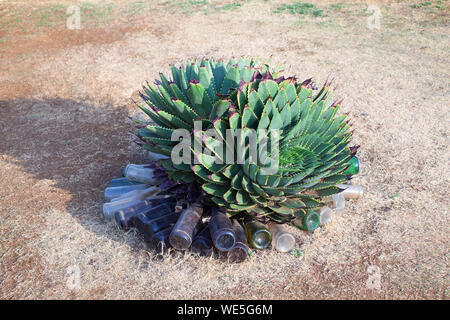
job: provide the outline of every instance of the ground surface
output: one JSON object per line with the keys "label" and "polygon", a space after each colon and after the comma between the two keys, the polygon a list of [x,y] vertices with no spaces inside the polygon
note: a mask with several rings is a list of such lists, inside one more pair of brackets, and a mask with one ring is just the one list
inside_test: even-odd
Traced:
{"label": "ground surface", "polygon": [[[313,9],[299,5],[289,9],[277,1],[163,1],[81,2],[81,30],[67,30],[66,9],[70,2],[39,1],[34,3],[1,1],[0,7],[0,298],[162,298],[263,298],[286,299],[321,298],[427,298],[448,299],[450,278],[449,127],[450,32],[448,1],[393,3],[378,2],[381,14],[380,30],[367,28],[366,3],[342,3],[314,2]],[[320,85],[330,75],[338,86],[335,96],[344,98],[343,112],[349,112],[355,130],[354,143],[360,145],[361,172],[353,182],[365,186],[365,197],[357,203],[349,203],[346,212],[336,218],[332,224],[311,234],[295,232],[302,255],[279,254],[271,251],[258,252],[247,262],[232,266],[218,259],[200,259],[189,255],[159,259],[146,251],[138,234],[121,232],[114,224],[105,222],[101,216],[102,193],[109,180],[120,175],[121,168],[127,163],[144,161],[143,153],[132,145],[130,117],[137,112],[130,102],[145,79],[153,80],[161,70],[167,72],[169,64],[192,58],[207,56],[228,58],[232,55],[250,55],[286,64],[288,72],[302,78],[313,76]],[[79,269],[81,286],[73,288],[71,281]],[[381,279],[379,290],[372,280],[379,269]]]}

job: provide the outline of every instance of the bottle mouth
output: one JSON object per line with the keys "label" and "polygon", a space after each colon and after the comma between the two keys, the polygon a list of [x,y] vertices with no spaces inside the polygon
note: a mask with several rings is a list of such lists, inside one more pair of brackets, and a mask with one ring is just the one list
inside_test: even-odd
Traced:
{"label": "bottle mouth", "polygon": [[241,262],[246,260],[248,255],[248,249],[240,243],[237,243],[228,253],[228,261],[231,263],[236,263]]}
{"label": "bottle mouth", "polygon": [[323,215],[321,215],[320,220],[319,226],[320,224],[321,226],[329,224],[332,220],[332,216],[327,213]]}
{"label": "bottle mouth", "polygon": [[224,231],[220,233],[222,234],[212,238],[215,238],[215,246],[218,250],[223,251],[228,251],[234,246],[235,242],[235,236],[233,232],[229,231]]}
{"label": "bottle mouth", "polygon": [[288,252],[292,250],[294,248],[295,244],[295,239],[292,234],[287,233],[279,236],[276,242],[276,249],[281,252]]}
{"label": "bottle mouth", "polygon": [[178,233],[174,234],[171,234],[169,238],[169,241],[172,247],[178,250],[186,250],[190,247],[191,243],[191,239],[187,235]]}
{"label": "bottle mouth", "polygon": [[333,211],[328,207],[323,207],[320,212],[319,217],[319,225],[321,225],[322,226],[327,224],[330,223],[333,218]]}
{"label": "bottle mouth", "polygon": [[315,212],[308,213],[310,214],[305,215],[302,221],[302,224],[305,230],[306,229],[308,231],[312,231],[316,229],[319,225],[320,219],[319,215]]}
{"label": "bottle mouth", "polygon": [[253,245],[258,249],[263,249],[267,248],[270,244],[272,240],[272,236],[270,232],[266,229],[261,229],[256,231],[253,237]]}

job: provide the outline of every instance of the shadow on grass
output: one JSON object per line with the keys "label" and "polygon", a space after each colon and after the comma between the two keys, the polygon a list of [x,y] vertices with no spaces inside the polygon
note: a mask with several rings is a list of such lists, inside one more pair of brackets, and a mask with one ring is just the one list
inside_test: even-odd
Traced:
{"label": "shadow on grass", "polygon": [[[103,195],[104,189],[112,178],[120,176],[122,167],[129,163],[143,163],[145,160],[143,152],[137,149],[132,142],[133,138],[129,131],[134,129],[132,122],[128,117],[128,109],[125,105],[120,106],[107,103],[100,105],[93,105],[87,102],[54,98],[38,100],[34,99],[0,100],[0,130],[1,134],[0,153],[6,156],[8,162],[20,167],[24,173],[29,174],[39,180],[50,180],[53,187],[60,189],[56,191],[61,197],[62,206],[86,228],[93,232],[102,232],[101,236],[111,236],[105,230],[109,228],[95,228],[96,224],[105,224],[102,214]],[[42,202],[42,208],[36,208],[36,212],[48,208],[48,204]],[[13,179],[24,179],[18,172]],[[72,199],[67,202],[67,191]]]}

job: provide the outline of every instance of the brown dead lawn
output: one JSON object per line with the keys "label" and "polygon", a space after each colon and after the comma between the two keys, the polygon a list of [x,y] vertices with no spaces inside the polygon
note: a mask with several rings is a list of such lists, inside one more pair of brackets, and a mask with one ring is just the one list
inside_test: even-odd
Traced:
{"label": "brown dead lawn", "polygon": [[[78,30],[66,30],[58,15],[70,2],[41,1],[35,4],[3,1],[0,5],[0,21],[4,22],[0,34],[0,297],[4,299],[104,299],[214,299],[218,298],[305,299],[313,298],[370,299],[447,299],[449,295],[450,270],[449,199],[449,96],[450,62],[448,0],[418,8],[411,7],[415,2],[378,2],[382,15],[381,30],[371,30],[366,27],[367,7],[364,3],[310,1],[324,13],[318,16],[273,13],[278,5],[273,1],[252,0],[234,8],[221,7],[233,1],[211,2],[217,6],[185,7],[166,1],[143,2],[145,6],[129,1],[116,2],[111,14],[114,19],[96,21],[95,15]],[[132,144],[130,116],[138,114],[130,102],[145,79],[151,80],[173,63],[200,57],[228,57],[233,55],[254,56],[287,65],[287,72],[303,79],[313,76],[320,85],[331,75],[338,87],[334,96],[345,99],[342,112],[348,112],[355,131],[353,143],[360,144],[361,172],[353,181],[366,187],[364,198],[357,203],[349,202],[346,211],[326,227],[309,234],[293,230],[303,255],[298,257],[269,250],[256,252],[249,261],[232,266],[219,258],[205,259],[186,254],[161,258],[145,250],[141,237],[132,231],[125,233],[103,219],[101,213],[104,189],[110,179],[119,176],[121,168],[128,163],[145,161],[144,154]],[[36,9],[59,5],[46,26],[36,27]],[[369,265],[379,267],[381,272],[381,289],[367,287]],[[76,265],[81,271],[80,289],[69,289],[67,268]],[[24,22],[13,20],[23,16],[32,17]]]}

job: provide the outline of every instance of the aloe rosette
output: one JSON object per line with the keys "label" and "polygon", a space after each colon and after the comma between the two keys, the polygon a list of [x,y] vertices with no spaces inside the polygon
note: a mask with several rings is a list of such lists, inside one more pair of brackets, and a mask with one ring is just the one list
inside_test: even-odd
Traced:
{"label": "aloe rosette", "polygon": [[[338,184],[345,182],[348,177],[346,170],[357,149],[348,147],[352,134],[346,115],[338,115],[340,102],[331,102],[331,90],[328,82],[318,90],[310,79],[298,83],[294,77],[283,78],[279,69],[273,69],[266,65],[258,66],[254,59],[232,59],[227,62],[205,59],[171,67],[172,80],[162,74],[152,87],[148,82],[140,96],[148,107],[137,104],[152,120],[148,124],[137,120],[139,144],[150,151],[169,156],[180,141],[173,141],[172,137],[176,129],[186,129],[190,136],[182,142],[189,146],[192,163],[175,163],[171,158],[157,161],[157,165],[166,171],[169,179],[177,183],[195,183],[204,191],[204,199],[225,208],[228,215],[250,217],[262,220],[268,219],[281,223],[289,222],[294,218],[304,216],[306,212],[323,206],[322,198],[339,192]],[[252,135],[258,152],[256,156],[247,140]],[[236,139],[229,140],[229,132],[235,133]],[[230,160],[226,151],[234,156]],[[241,154],[241,162],[235,155]]]}

